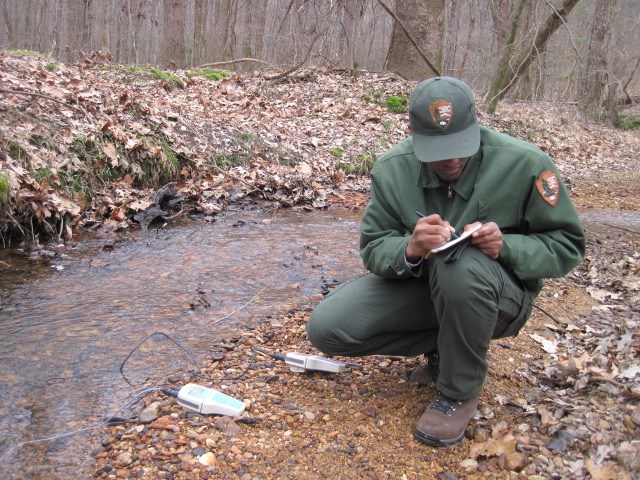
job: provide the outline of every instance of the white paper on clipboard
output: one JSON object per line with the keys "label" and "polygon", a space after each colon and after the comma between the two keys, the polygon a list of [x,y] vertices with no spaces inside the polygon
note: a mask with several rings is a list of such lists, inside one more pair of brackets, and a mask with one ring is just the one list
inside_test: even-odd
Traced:
{"label": "white paper on clipboard", "polygon": [[444,245],[440,247],[430,250],[434,253],[438,253],[447,250],[452,247],[468,238],[476,231],[480,229],[483,225],[479,222],[477,225],[466,231],[457,238],[448,242]]}

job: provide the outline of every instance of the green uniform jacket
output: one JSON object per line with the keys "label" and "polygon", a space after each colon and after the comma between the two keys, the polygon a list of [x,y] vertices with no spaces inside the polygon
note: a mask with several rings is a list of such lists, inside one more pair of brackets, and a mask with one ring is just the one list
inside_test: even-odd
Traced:
{"label": "green uniform jacket", "polygon": [[481,126],[481,148],[468,162],[460,178],[450,184],[442,180],[414,155],[411,136],[400,142],[377,160],[371,172],[371,199],[366,208],[361,223],[360,251],[366,268],[373,273],[386,278],[395,279],[418,277],[423,274],[422,268],[410,269],[405,265],[405,250],[418,219],[416,210],[428,215],[437,213],[457,230],[476,221],[497,223],[503,234],[503,244],[498,261],[520,278],[527,290],[536,296],[541,290],[544,278],[562,277],[583,259],[585,251],[585,238],[583,229],[565,186],[559,180],[558,170],[549,157],[534,145],[488,129]]}

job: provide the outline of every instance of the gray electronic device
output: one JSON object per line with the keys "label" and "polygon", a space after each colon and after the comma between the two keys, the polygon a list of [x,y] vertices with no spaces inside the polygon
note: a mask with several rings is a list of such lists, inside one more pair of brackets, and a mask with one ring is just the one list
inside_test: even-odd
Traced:
{"label": "gray electronic device", "polygon": [[245,412],[245,404],[238,400],[214,389],[190,383],[182,387],[177,394],[177,402],[186,409],[204,414],[215,414],[233,416],[238,416]]}
{"label": "gray electronic device", "polygon": [[284,355],[284,360],[291,370],[295,372],[302,372],[310,370],[322,371],[336,373],[340,373],[345,372],[346,364],[344,363],[314,355],[303,354],[301,353],[291,352]]}

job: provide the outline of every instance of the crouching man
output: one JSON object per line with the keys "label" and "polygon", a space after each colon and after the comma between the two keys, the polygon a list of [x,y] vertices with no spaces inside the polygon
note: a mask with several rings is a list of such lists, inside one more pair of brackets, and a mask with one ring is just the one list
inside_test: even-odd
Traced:
{"label": "crouching man", "polygon": [[[450,77],[435,77],[419,83],[412,93],[409,106],[411,135],[377,159],[371,173],[371,197],[361,221],[360,250],[365,266],[372,273],[335,289],[317,306],[307,325],[308,338],[324,354],[346,356],[385,355],[410,356],[424,355],[427,363],[413,375],[437,383],[437,395],[415,425],[414,437],[431,446],[445,446],[459,441],[474,414],[488,369],[487,354],[490,340],[517,334],[530,316],[533,301],[542,288],[544,278],[563,276],[581,261],[585,252],[585,234],[559,173],[549,157],[533,145],[478,125],[472,91],[463,81]],[[434,252],[463,232],[482,224],[468,239],[442,251]]]}

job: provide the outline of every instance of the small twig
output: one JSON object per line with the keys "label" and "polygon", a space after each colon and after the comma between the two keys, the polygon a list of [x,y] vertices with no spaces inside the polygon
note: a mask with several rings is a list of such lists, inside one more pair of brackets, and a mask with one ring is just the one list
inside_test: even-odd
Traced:
{"label": "small twig", "polygon": [[7,211],[6,213],[9,218],[18,229],[23,237],[26,237],[26,233],[25,231],[17,220],[17,219],[14,218],[10,211]]}
{"label": "small twig", "polygon": [[239,59],[225,61],[203,64],[197,67],[198,68],[216,67],[238,63],[247,62],[253,62],[268,65],[268,62],[263,61],[258,59],[250,58],[243,58]]}
{"label": "small twig", "polygon": [[601,381],[602,382],[610,383],[621,388],[626,389],[627,387],[628,386],[615,380],[604,377],[598,376],[589,376],[589,380]]}
{"label": "small twig", "polygon": [[537,305],[535,304],[531,305],[536,308],[549,317],[555,322],[558,324],[562,324],[561,322],[549,313]]}
{"label": "small twig", "polygon": [[572,37],[571,32],[564,19],[562,16],[552,4],[549,0],[546,1],[548,2],[546,2],[549,6],[555,13],[560,19],[567,31],[568,36],[571,43],[577,56],[582,61],[582,57]]}
{"label": "small twig", "polygon": [[5,267],[7,268],[11,267],[11,265],[5,262],[0,260],[0,264]]}
{"label": "small twig", "polygon": [[35,92],[10,90],[4,89],[0,89],[0,93],[12,94],[19,95],[32,96],[41,97],[77,110],[86,115],[88,113],[81,108],[67,103],[50,96],[43,94]]}
{"label": "small twig", "polygon": [[619,230],[638,235],[640,235],[640,232],[625,228],[621,227],[606,223],[602,223],[602,224],[611,228],[617,229]]}

